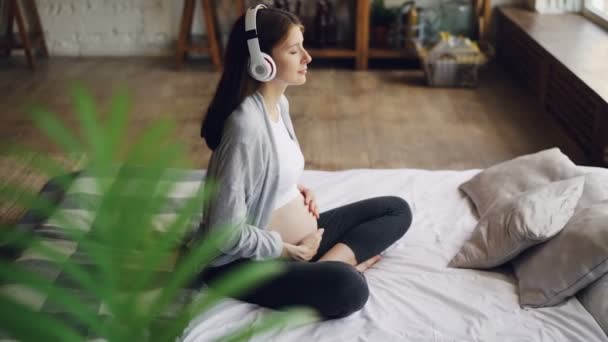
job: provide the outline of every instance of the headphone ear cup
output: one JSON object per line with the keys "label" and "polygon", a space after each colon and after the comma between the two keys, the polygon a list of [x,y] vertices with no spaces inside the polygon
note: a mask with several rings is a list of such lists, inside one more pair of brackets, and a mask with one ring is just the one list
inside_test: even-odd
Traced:
{"label": "headphone ear cup", "polygon": [[247,70],[249,75],[254,79],[260,81],[260,75],[256,74],[256,65],[254,65],[252,64],[252,60],[253,59],[249,58],[247,64]]}
{"label": "headphone ear cup", "polygon": [[262,53],[262,56],[265,62],[268,71],[267,76],[265,80],[265,82],[273,80],[275,78],[277,70],[276,65],[272,57],[265,53]]}
{"label": "headphone ear cup", "polygon": [[266,53],[261,53],[262,60],[262,64],[255,64],[255,65],[251,63],[251,58],[249,58],[248,65],[248,71],[250,76],[256,80],[262,82],[267,82],[273,79],[276,75],[276,65],[272,58]]}

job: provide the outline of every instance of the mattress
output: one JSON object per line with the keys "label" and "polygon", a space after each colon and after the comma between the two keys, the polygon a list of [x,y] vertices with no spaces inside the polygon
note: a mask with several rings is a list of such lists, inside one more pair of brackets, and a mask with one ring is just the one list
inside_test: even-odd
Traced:
{"label": "mattress", "polygon": [[[459,185],[476,174],[480,170],[452,171],[435,171],[408,169],[379,170],[359,169],[337,172],[305,171],[300,182],[315,191],[321,212],[352,202],[375,196],[394,195],[402,197],[410,203],[413,214],[413,223],[405,236],[385,251],[383,259],[365,273],[370,289],[370,299],[362,310],[344,319],[314,323],[294,328],[284,329],[249,339],[253,341],[300,341],[304,340],[327,341],[530,341],[608,341],[607,337],[594,319],[575,297],[556,307],[524,310],[519,307],[517,282],[510,268],[504,267],[487,271],[447,268],[447,264],[473,230],[477,221],[471,203],[458,190]],[[214,308],[191,321],[182,339],[189,342],[214,340],[240,327],[258,324],[269,309],[227,298]]]}

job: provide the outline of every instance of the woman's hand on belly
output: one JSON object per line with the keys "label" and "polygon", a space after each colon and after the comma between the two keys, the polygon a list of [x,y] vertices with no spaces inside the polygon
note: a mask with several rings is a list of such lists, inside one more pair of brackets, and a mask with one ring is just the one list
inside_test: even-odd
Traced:
{"label": "woman's hand on belly", "polygon": [[321,228],[310,234],[305,237],[300,244],[296,245],[284,243],[284,253],[282,253],[283,256],[287,256],[295,260],[300,261],[309,261],[317,254],[320,244],[324,230]]}
{"label": "woman's hand on belly", "polygon": [[319,212],[315,196],[313,192],[308,188],[302,185],[298,184],[297,187],[304,199],[304,203],[308,208],[308,209],[313,216],[317,219],[319,219]]}
{"label": "woman's hand on belly", "polygon": [[294,244],[298,244],[308,235],[317,230],[317,220],[313,213],[309,212],[309,207],[304,203],[302,194],[281,207],[273,211],[269,225],[269,229],[275,231],[279,232],[284,242]]}

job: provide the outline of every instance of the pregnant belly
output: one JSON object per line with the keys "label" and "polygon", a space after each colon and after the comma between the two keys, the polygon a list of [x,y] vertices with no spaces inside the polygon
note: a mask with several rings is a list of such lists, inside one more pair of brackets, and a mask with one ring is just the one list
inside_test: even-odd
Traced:
{"label": "pregnant belly", "polygon": [[274,210],[270,218],[269,229],[280,233],[283,241],[292,244],[297,244],[307,235],[317,230],[317,222],[315,217],[309,212],[308,208],[304,203],[304,197],[300,194],[295,198],[283,206]]}

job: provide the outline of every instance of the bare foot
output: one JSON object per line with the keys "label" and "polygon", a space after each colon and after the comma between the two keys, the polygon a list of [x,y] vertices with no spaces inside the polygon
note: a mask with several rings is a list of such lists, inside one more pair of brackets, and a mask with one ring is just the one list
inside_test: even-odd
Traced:
{"label": "bare foot", "polygon": [[358,271],[362,273],[366,271],[367,269],[371,267],[378,262],[381,258],[381,256],[379,255],[377,255],[373,257],[355,266],[355,267]]}

